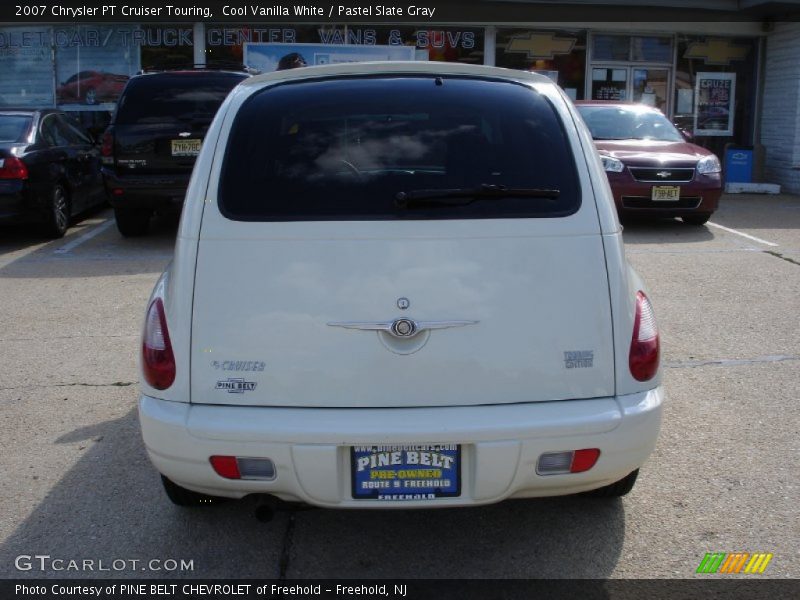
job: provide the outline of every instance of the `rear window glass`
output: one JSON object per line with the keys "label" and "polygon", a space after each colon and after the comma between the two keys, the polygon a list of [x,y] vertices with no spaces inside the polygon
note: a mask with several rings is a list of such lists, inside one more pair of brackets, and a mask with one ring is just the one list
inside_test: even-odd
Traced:
{"label": "rear window glass", "polygon": [[18,142],[23,140],[29,129],[31,122],[31,117],[22,115],[14,115],[0,114],[0,142]]}
{"label": "rear window glass", "polygon": [[575,163],[559,118],[547,100],[528,86],[486,79],[415,77],[346,78],[288,83],[268,88],[247,99],[235,117],[225,153],[219,188],[219,206],[223,214],[233,220],[340,220],[547,217],[565,216],[577,210],[580,200]]}
{"label": "rear window glass", "polygon": [[205,73],[201,75],[144,76],[130,81],[123,93],[118,105],[115,121],[117,125],[150,124],[160,124],[180,122],[210,122],[229,92],[246,76],[229,73]]}

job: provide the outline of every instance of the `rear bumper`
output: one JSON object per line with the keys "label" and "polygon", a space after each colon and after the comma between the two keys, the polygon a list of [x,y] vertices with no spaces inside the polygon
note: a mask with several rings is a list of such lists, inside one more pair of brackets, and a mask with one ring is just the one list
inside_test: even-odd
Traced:
{"label": "rear bumper", "polygon": [[37,221],[43,219],[43,208],[24,181],[13,180],[0,181],[0,222],[10,222],[19,223]]}
{"label": "rear bumper", "polygon": [[[664,395],[661,387],[642,393],[611,398],[490,406],[382,409],[353,409],[225,407],[172,402],[140,396],[139,416],[146,449],[157,470],[183,487],[214,495],[238,498],[254,493],[270,494],[282,499],[335,508],[409,508],[487,504],[514,497],[554,496],[581,492],[611,484],[641,466],[654,449],[660,426]],[[350,488],[349,446],[376,444],[421,444],[425,443],[456,443],[462,445],[461,495],[453,498],[390,503],[374,500],[353,500]],[[275,462],[277,476],[272,481],[230,480],[215,474],[208,460],[213,454],[271,458]],[[541,476],[536,473],[537,460],[542,453],[572,450],[597,447],[602,451],[596,465],[585,473]]]}
{"label": "rear bumper", "polygon": [[173,208],[179,211],[182,206],[188,185],[191,173],[163,175],[119,175],[112,169],[105,166],[102,170],[104,184],[107,198],[114,208],[140,208],[144,209]]}

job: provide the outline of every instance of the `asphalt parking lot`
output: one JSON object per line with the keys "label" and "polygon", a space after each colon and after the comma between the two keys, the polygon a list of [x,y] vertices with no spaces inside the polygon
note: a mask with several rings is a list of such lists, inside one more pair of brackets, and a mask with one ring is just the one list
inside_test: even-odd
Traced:
{"label": "asphalt parking lot", "polygon": [[[47,569],[16,570],[15,557],[40,554],[66,560],[143,561],[137,567],[102,573],[102,577],[425,577],[436,578],[489,577],[690,578],[706,552],[769,552],[775,555],[762,577],[800,577],[800,197],[784,196],[726,196],[708,227],[691,227],[676,221],[628,225],[625,234],[628,257],[648,283],[661,328],[668,400],[660,441],[632,493],[622,500],[594,500],[581,497],[519,501],[462,510],[380,512],[312,510],[279,513],[267,524],[254,519],[255,499],[189,510],[170,505],[141,445],[136,414],[138,335],[145,304],[155,280],[171,257],[176,221],[159,220],[145,239],[123,239],[116,231],[110,209],[86,216],[61,240],[46,243],[33,232],[8,227],[0,229],[0,432],[4,456],[0,479],[0,572],[3,577],[87,577],[93,573]],[[151,559],[193,560],[192,571],[141,571]]]}

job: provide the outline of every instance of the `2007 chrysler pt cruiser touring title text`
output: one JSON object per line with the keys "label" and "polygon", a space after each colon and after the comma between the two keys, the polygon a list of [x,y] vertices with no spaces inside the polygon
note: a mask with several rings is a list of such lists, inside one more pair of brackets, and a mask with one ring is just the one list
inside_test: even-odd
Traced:
{"label": "2007 chrysler pt cruiser touring title text", "polygon": [[191,177],[172,264],[156,285],[148,306],[142,340],[140,419],[145,445],[172,501],[195,505],[213,496],[238,498],[255,493],[321,506],[358,508],[431,507],[483,504],[513,498],[590,492],[615,497],[628,493],[658,437],[663,398],[659,374],[659,339],[652,308],[640,279],[627,264],[609,183],[585,125],[567,97],[550,80],[531,73],[493,68],[421,62],[349,64],[282,71],[245,80],[231,92],[214,119]]}

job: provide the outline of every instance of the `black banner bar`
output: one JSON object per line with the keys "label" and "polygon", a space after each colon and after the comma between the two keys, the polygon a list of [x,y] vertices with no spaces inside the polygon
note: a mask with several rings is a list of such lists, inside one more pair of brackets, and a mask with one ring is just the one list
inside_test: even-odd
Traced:
{"label": "black banner bar", "polygon": [[198,0],[194,2],[183,0],[136,0],[129,2],[122,0],[3,0],[0,4],[0,23],[5,24],[85,23],[109,22],[120,23],[286,23],[331,24],[335,23],[436,24],[482,24],[568,22],[573,23],[604,22],[758,22],[800,19],[800,7],[795,4],[768,2],[745,3],[749,8],[742,10],[715,10],[687,7],[685,3],[676,2],[676,7],[664,6],[664,2],[631,2],[627,5],[615,3],[568,4],[530,0],[509,1],[487,0],[423,0],[416,2],[409,0],[360,1],[344,0],[310,0],[306,2],[294,0]]}
{"label": "black banner bar", "polygon": [[484,600],[521,599],[640,600],[701,600],[709,599],[744,600],[781,600],[800,597],[800,580],[760,579],[756,576],[686,580],[373,580],[118,580],[111,579],[19,580],[0,580],[0,597],[4,600],[30,598],[45,600],[84,600],[92,598],[102,600],[160,599],[169,600],[254,600],[299,598],[310,598],[352,600],[379,598],[393,600],[434,600],[477,598]]}

